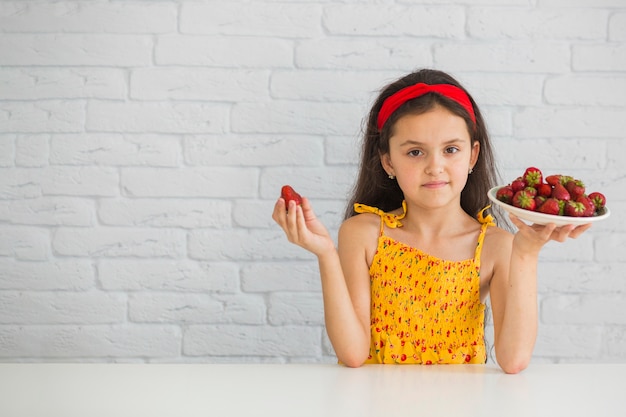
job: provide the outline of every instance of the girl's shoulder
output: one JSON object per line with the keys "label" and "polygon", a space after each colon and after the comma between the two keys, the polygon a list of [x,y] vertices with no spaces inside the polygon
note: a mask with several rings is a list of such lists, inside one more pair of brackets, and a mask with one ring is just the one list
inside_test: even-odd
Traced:
{"label": "girl's shoulder", "polygon": [[492,254],[497,257],[506,257],[508,260],[512,246],[514,235],[510,232],[497,226],[487,228],[484,241],[484,249],[483,253],[488,254]]}
{"label": "girl's shoulder", "polygon": [[381,221],[381,217],[377,214],[370,212],[366,212],[364,213],[356,214],[345,220],[340,227],[340,233],[355,236],[360,236],[369,235],[372,233],[377,234],[380,228]]}

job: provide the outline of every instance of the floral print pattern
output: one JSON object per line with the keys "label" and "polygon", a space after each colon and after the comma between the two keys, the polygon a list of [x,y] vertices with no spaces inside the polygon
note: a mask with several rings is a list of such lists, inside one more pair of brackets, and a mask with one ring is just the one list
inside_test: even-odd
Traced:
{"label": "floral print pattern", "polygon": [[408,246],[384,235],[384,224],[390,227],[399,227],[392,217],[403,217],[404,213],[398,216],[383,212],[376,208],[362,205],[355,205],[356,212],[371,212],[381,216],[381,232],[376,253],[370,268],[371,288],[371,335],[370,354],[366,363],[405,364],[440,364],[485,363],[484,322],[485,305],[480,301],[480,255],[487,227],[494,224],[491,216],[483,217],[484,209],[479,216],[482,227],[478,240],[474,258],[462,261],[447,261],[429,255],[416,248]]}

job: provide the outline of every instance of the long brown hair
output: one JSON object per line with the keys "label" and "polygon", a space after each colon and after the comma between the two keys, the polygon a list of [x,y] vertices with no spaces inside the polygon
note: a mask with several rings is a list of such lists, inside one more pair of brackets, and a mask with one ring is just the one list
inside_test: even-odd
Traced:
{"label": "long brown hair", "polygon": [[[401,117],[408,114],[422,114],[439,105],[461,117],[466,121],[472,144],[477,140],[481,145],[478,159],[461,194],[461,208],[472,217],[476,217],[479,211],[490,203],[486,194],[490,188],[496,185],[498,177],[491,145],[483,117],[471,95],[451,76],[441,71],[429,69],[422,69],[405,76],[383,88],[370,111],[364,133],[361,155],[360,170],[345,212],[346,219],[356,214],[353,208],[354,202],[376,207],[384,211],[391,211],[400,207],[404,198],[403,192],[394,179],[389,179],[380,161],[380,156],[389,152],[389,140],[392,135],[395,122]],[[377,117],[385,99],[402,89],[418,83],[433,84],[451,84],[464,90],[467,94],[474,110],[476,121],[475,125],[466,110],[458,103],[439,94],[429,93],[408,101],[399,107],[389,118],[381,130],[377,129]]]}

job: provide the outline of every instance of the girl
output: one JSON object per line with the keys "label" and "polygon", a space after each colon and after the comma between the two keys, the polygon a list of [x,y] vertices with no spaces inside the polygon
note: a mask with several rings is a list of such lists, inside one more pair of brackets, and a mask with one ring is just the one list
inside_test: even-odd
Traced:
{"label": "girl", "polygon": [[484,363],[486,359],[484,336],[485,299],[490,296],[494,327],[494,345],[497,362],[506,373],[518,373],[530,362],[537,332],[537,264],[540,250],[550,240],[560,241],[577,237],[590,226],[527,225],[513,215],[509,217],[519,231],[514,234],[494,225],[492,216],[483,214],[488,203],[487,192],[497,182],[492,150],[483,118],[473,99],[455,79],[439,70],[420,70],[404,77],[384,88],[370,111],[365,134],[359,176],[339,232],[337,249],[327,230],[316,217],[308,199],[304,198],[301,206],[278,199],[272,217],[283,229],[289,241],[310,251],[318,257],[322,286],[326,328],[339,362],[351,367],[358,367],[365,363]]}

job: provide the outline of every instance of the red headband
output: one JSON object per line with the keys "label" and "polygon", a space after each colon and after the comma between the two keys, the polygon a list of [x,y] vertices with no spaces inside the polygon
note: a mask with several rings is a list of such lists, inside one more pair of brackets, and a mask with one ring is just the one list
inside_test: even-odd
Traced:
{"label": "red headband", "polygon": [[460,88],[449,84],[438,84],[430,85],[422,83],[419,83],[402,89],[392,95],[385,100],[378,115],[377,122],[378,129],[381,130],[388,118],[403,104],[407,101],[421,96],[430,92],[434,92],[451,99],[460,104],[469,114],[473,122],[476,123],[474,111],[470,100],[466,92]]}

